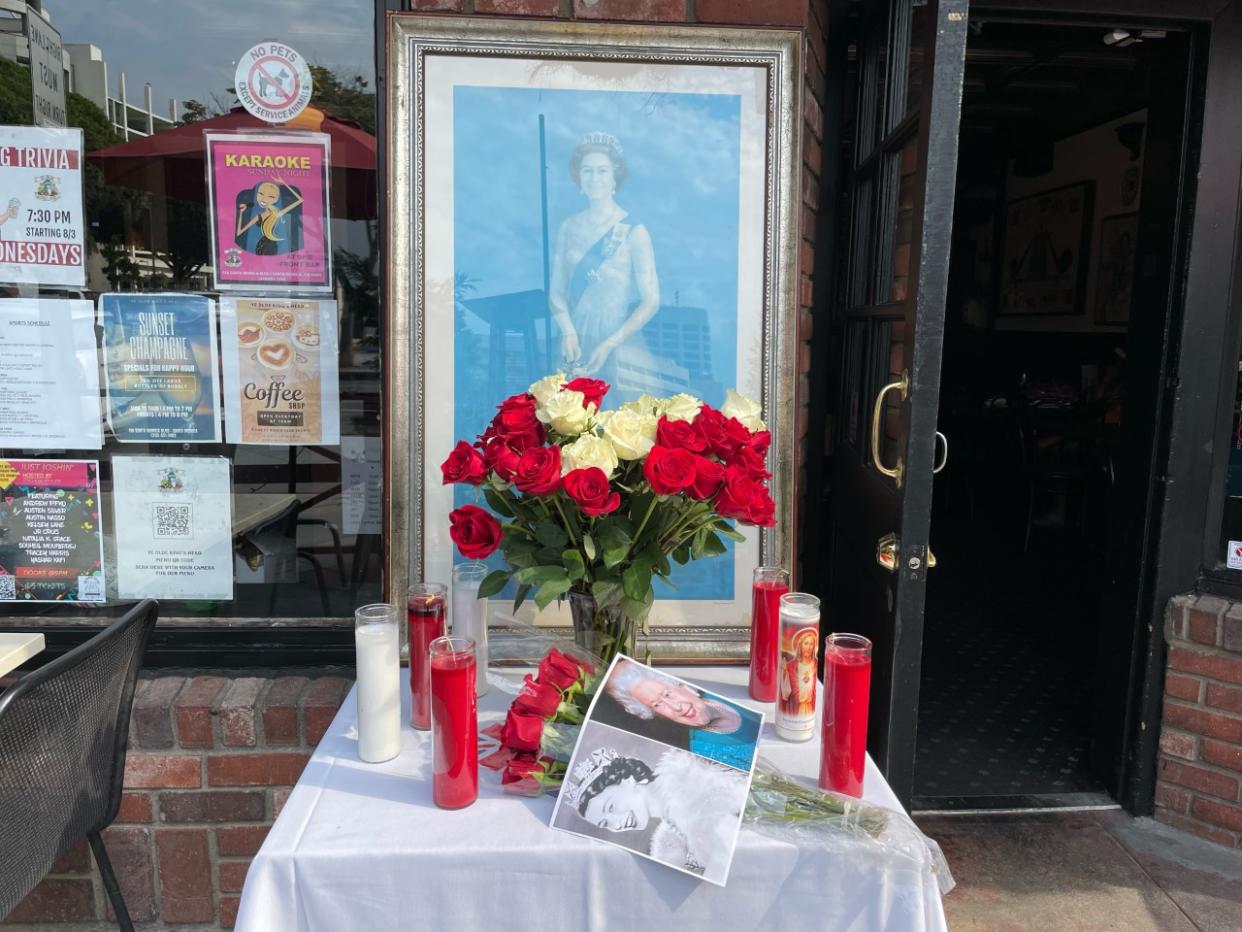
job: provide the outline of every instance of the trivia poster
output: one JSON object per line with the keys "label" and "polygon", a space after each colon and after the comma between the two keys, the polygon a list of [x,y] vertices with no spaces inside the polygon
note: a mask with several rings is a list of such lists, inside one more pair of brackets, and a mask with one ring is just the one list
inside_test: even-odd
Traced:
{"label": "trivia poster", "polygon": [[339,444],[340,430],[336,301],[329,300],[222,297],[220,308],[227,441],[233,443],[279,445],[292,444]]}
{"label": "trivia poster", "polygon": [[214,304],[208,297],[185,294],[102,294],[100,306],[103,327],[108,421],[119,442],[158,442],[203,443],[220,441],[219,385]]}
{"label": "trivia poster", "polygon": [[19,449],[94,450],[102,447],[94,304],[86,299],[0,299],[0,448]]}
{"label": "trivia poster", "polygon": [[332,285],[328,168],[330,163],[329,137],[325,133],[205,133],[209,186],[210,226],[215,288],[222,290],[331,291]]}
{"label": "trivia poster", "polygon": [[117,590],[119,598],[198,599],[224,600],[233,598],[233,569],[230,464],[226,457],[205,457],[114,456],[112,462],[113,494],[117,559]]}
{"label": "trivia poster", "polygon": [[98,485],[98,460],[6,460],[0,459],[0,601],[75,602],[104,602],[105,590]]}
{"label": "trivia poster", "polygon": [[82,130],[74,128],[46,128],[23,126],[0,126],[0,282],[80,287],[86,285],[84,236]]}

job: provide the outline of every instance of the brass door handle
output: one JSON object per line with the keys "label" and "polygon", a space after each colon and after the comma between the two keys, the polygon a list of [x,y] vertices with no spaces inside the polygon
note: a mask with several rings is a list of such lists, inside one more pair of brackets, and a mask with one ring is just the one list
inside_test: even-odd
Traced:
{"label": "brass door handle", "polygon": [[[891,532],[878,539],[876,547],[876,559],[878,564],[890,572],[896,572],[898,555],[900,544],[898,535]],[[927,549],[927,569],[936,568],[937,560],[929,545]]]}
{"label": "brass door handle", "polygon": [[903,460],[899,454],[895,467],[889,468],[882,464],[880,446],[881,442],[880,431],[884,400],[889,391],[899,390],[903,401],[907,398],[909,387],[908,371],[903,370],[899,380],[887,384],[879,391],[874,402],[871,429],[871,456],[874,467],[882,474],[896,480],[897,486],[901,485],[904,468]]}

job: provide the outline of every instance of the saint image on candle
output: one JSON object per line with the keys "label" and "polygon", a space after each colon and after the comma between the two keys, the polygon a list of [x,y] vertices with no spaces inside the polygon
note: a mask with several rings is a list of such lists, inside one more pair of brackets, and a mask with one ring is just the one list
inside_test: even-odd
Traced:
{"label": "saint image on candle", "polygon": [[816,662],[816,653],[818,634],[816,629],[807,628],[798,632],[793,639],[794,653],[784,652],[780,680],[780,700],[783,713],[792,718],[814,717],[817,667]]}

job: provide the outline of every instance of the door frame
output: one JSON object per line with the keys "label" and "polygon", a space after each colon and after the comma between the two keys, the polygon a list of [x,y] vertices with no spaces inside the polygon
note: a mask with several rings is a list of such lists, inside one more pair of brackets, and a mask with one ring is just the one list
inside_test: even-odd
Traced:
{"label": "door frame", "polygon": [[[1242,0],[1054,0],[1036,7],[1033,0],[992,0],[977,4],[979,12],[996,12],[1011,20],[1029,12],[1032,22],[1096,26],[1115,16],[1137,25],[1174,26],[1189,33],[1191,45],[1180,198],[1173,251],[1175,273],[1170,277],[1163,356],[1165,391],[1154,407],[1156,441],[1147,484],[1147,510],[1131,629],[1133,649],[1123,676],[1125,690],[1116,797],[1125,809],[1143,816],[1153,811],[1166,649],[1163,620],[1169,598],[1194,587],[1201,578],[1208,529],[1219,529],[1219,520],[1210,523],[1209,489],[1222,460],[1201,438],[1225,436],[1236,382],[1236,349],[1242,336],[1242,285],[1242,257],[1238,243],[1242,180],[1236,153],[1242,150],[1242,98],[1230,91],[1242,85]],[[833,401],[833,370],[839,354],[838,336],[827,327],[843,267],[835,255],[842,242],[838,217],[849,209],[842,198],[849,157],[842,154],[833,183],[822,183],[814,300],[816,322],[812,342],[808,479],[802,553],[819,553],[831,546],[832,536],[816,518],[833,491],[824,487],[832,472],[823,469],[841,407]],[[912,709],[909,748],[911,786],[920,683],[916,679],[906,687]],[[825,141],[840,140],[841,107],[826,110]],[[846,0],[829,0],[831,24],[843,22]],[[827,596],[828,581],[807,573],[803,577]],[[917,670],[922,648],[920,612],[918,645]],[[837,73],[844,85],[844,64]]]}

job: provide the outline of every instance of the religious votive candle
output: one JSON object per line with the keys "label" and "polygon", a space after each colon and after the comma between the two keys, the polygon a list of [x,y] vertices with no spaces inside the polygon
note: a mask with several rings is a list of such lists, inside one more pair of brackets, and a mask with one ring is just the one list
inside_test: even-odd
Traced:
{"label": "religious votive candle", "polygon": [[822,742],[819,788],[861,798],[863,790],[867,734],[872,643],[860,634],[834,633],[826,637],[824,651],[824,706],[822,722]]}
{"label": "religious votive candle", "polygon": [[472,804],[478,797],[478,754],[476,668],[475,644],[471,639],[453,636],[437,638],[429,647],[431,686],[433,770],[433,802],[443,809],[458,809]]}
{"label": "religious votive candle", "polygon": [[805,593],[788,593],[780,596],[780,651],[775,726],[778,736],[791,741],[805,741],[813,737],[817,684],[817,664],[820,611],[820,599]]}
{"label": "religious votive candle", "polygon": [[407,603],[410,685],[412,698],[411,709],[411,724],[415,729],[426,730],[431,728],[429,647],[433,640],[446,635],[447,587],[440,583],[428,582],[416,584],[410,588]]}
{"label": "religious votive candle", "polygon": [[477,692],[480,696],[486,693],[488,686],[486,676],[488,664],[488,600],[478,598],[479,587],[490,570],[485,563],[473,561],[458,564],[453,568],[452,597],[450,623],[453,636],[469,638],[475,642]]}
{"label": "religious votive candle", "polygon": [[386,761],[396,756],[400,746],[400,696],[399,633],[396,606],[381,603],[362,606],[355,613],[356,682],[358,753],[361,760],[370,763]]}
{"label": "religious votive candle", "polygon": [[777,681],[779,650],[779,616],[780,598],[789,591],[789,573],[782,568],[761,566],[756,568],[753,575],[749,681],[749,694],[755,701],[774,702],[777,696]]}

